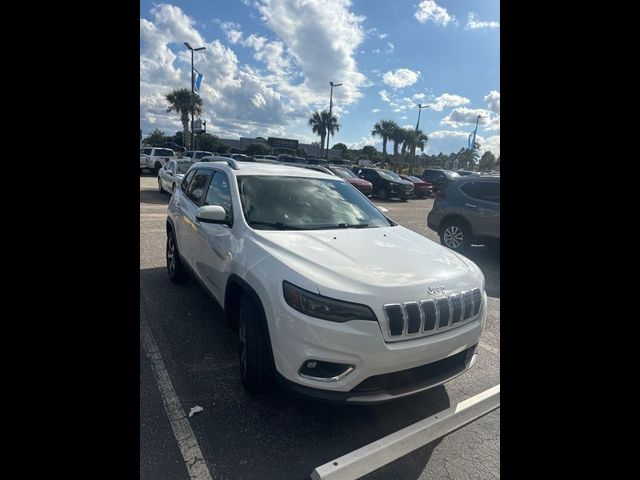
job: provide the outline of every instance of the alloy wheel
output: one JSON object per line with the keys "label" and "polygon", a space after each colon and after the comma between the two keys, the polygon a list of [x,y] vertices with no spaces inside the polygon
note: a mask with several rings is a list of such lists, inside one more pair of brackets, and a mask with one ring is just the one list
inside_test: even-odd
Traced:
{"label": "alloy wheel", "polygon": [[443,237],[445,245],[450,248],[455,249],[459,248],[463,243],[464,237],[462,229],[456,225],[450,225],[445,229]]}

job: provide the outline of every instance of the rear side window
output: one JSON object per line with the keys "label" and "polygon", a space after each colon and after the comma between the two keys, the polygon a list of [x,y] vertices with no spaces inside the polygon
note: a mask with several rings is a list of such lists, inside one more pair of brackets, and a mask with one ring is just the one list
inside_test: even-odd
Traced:
{"label": "rear side window", "polygon": [[150,155],[152,150],[151,148],[146,148],[141,150],[141,153],[146,155]]}
{"label": "rear side window", "polygon": [[206,156],[209,156],[213,154],[210,152],[206,152],[202,151],[204,152],[197,152],[195,156],[195,159],[200,159]]}
{"label": "rear side window", "polygon": [[156,149],[154,155],[157,156],[174,156],[174,154],[172,150],[164,149]]}
{"label": "rear side window", "polygon": [[212,175],[212,170],[208,169],[198,169],[195,174],[188,188],[187,196],[198,206],[204,194],[207,183],[209,179]]}
{"label": "rear side window", "polygon": [[183,180],[180,187],[182,191],[186,195],[188,187],[195,173],[195,169],[189,172],[189,173]]}
{"label": "rear side window", "polygon": [[464,185],[460,187],[463,192],[469,196],[475,198],[476,182],[469,182],[464,184]]}
{"label": "rear side window", "polygon": [[476,197],[482,200],[500,203],[500,184],[497,182],[478,182],[476,186]]}

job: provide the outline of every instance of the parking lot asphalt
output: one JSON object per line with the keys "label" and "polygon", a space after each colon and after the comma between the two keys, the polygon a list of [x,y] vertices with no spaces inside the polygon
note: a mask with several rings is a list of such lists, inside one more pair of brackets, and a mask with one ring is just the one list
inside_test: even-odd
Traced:
{"label": "parking lot asphalt", "polygon": [[[223,320],[221,307],[193,280],[184,285],[175,285],[168,281],[164,257],[166,237],[165,229],[166,209],[170,196],[158,191],[156,177],[140,176],[140,315],[150,328],[179,401],[186,413],[197,404],[205,410],[188,419],[212,477],[218,479],[307,479],[314,468],[483,391],[500,383],[500,267],[499,252],[485,247],[473,247],[468,255],[485,273],[488,298],[488,318],[478,351],[478,361],[470,371],[446,384],[406,399],[374,406],[341,406],[327,405],[293,397],[279,390],[253,398],[246,394],[240,381],[236,337]],[[429,444],[367,476],[366,479],[499,479],[500,408],[449,435]],[[146,355],[140,352],[140,479],[188,479],[189,475],[174,436]],[[433,203],[431,198],[421,200],[373,202],[388,209],[388,216],[402,225],[437,242],[437,235],[426,227],[426,216]]]}

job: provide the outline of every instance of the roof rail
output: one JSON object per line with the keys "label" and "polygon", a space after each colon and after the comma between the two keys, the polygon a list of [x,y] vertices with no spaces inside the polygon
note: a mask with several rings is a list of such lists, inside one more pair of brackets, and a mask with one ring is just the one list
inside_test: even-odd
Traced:
{"label": "roof rail", "polygon": [[200,161],[211,162],[226,162],[232,169],[237,170],[239,169],[239,163],[234,159],[226,157],[216,156],[205,156],[200,159]]}

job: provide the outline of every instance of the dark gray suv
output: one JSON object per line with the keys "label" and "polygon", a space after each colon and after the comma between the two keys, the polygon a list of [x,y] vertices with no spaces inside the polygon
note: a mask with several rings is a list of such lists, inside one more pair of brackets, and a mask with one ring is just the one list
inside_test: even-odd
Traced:
{"label": "dark gray suv", "polygon": [[442,244],[454,250],[460,250],[472,244],[499,244],[500,236],[500,176],[494,176],[478,177],[468,176],[453,181],[443,190],[436,193],[433,207],[427,217],[427,226],[438,233]]}

